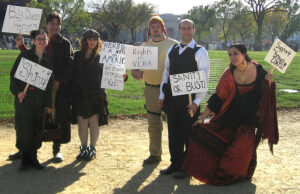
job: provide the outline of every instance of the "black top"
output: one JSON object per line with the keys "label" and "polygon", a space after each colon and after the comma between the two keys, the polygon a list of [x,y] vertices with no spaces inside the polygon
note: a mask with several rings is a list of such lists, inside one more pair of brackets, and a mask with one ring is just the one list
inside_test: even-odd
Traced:
{"label": "black top", "polygon": [[[232,126],[241,124],[250,125],[256,125],[258,120],[257,114],[258,108],[258,104],[260,99],[261,93],[260,86],[262,81],[267,73],[262,67],[261,65],[257,65],[257,73],[256,80],[251,84],[243,85],[239,85],[235,82],[236,90],[236,94],[234,98],[231,103],[230,108],[224,113],[223,118],[225,118],[227,124]],[[208,101],[208,108],[215,113],[219,113],[219,112],[223,104],[223,102],[215,92]],[[251,87],[249,86],[254,85],[253,89],[240,95],[239,91],[238,86],[245,87]]]}

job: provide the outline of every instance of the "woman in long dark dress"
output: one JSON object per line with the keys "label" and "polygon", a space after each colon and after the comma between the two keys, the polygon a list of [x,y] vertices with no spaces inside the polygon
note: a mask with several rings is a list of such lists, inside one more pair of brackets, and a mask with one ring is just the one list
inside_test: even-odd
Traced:
{"label": "woman in long dark dress", "polygon": [[[189,149],[187,153],[183,167],[184,171],[199,180],[208,184],[221,185],[230,184],[245,178],[252,178],[256,165],[256,149],[261,138],[268,138],[272,151],[272,145],[278,143],[278,131],[276,110],[275,85],[273,81],[269,86],[269,83],[272,79],[272,75],[267,73],[262,66],[254,62],[248,57],[245,45],[241,44],[234,44],[229,47],[228,51],[230,58],[230,67],[225,71],[220,80],[216,89],[216,93],[212,95],[208,101],[208,106],[201,116],[199,121],[194,125],[192,132]],[[202,123],[211,113],[215,113],[207,124]]]}
{"label": "woman in long dark dress", "polygon": [[46,33],[42,30],[31,31],[31,36],[34,45],[32,49],[21,52],[15,62],[10,74],[10,89],[15,97],[14,106],[15,104],[15,124],[17,141],[16,142],[16,146],[22,153],[22,158],[19,170],[27,170],[29,166],[38,169],[42,169],[44,168],[37,159],[37,151],[41,146],[42,142],[41,135],[43,114],[45,110],[49,113],[51,112],[51,104],[52,96],[51,94],[53,82],[52,75],[49,81],[45,91],[42,90],[31,85],[25,94],[24,90],[26,83],[14,78],[15,73],[22,58],[25,58],[42,66],[52,70],[52,64],[49,57],[45,52],[45,48],[48,42]]}

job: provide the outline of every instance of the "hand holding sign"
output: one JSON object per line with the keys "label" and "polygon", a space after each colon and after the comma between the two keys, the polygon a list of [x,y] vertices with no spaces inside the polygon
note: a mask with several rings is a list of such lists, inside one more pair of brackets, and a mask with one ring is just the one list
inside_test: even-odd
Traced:
{"label": "hand holding sign", "polygon": [[9,5],[8,4],[7,8],[3,25],[2,32],[12,33],[23,34],[29,35],[31,30],[38,30],[42,13],[42,9],[24,7]]}
{"label": "hand holding sign", "polygon": [[[294,57],[296,53],[290,48],[288,46],[278,39],[276,39],[273,44],[271,48],[265,58],[265,61],[272,65],[273,67],[269,72],[269,74],[272,74],[276,67],[281,73],[285,73],[285,72],[289,66]],[[269,84],[271,84],[271,81],[273,80],[269,80]]]}
{"label": "hand holding sign", "polygon": [[174,96],[189,94],[189,102],[190,116],[192,117],[194,116],[194,112],[195,106],[193,106],[192,101],[191,94],[193,93],[206,92],[208,89],[208,85],[206,75],[204,71],[194,71],[196,72],[191,72],[187,73],[170,75],[170,79],[172,94]]}
{"label": "hand holding sign", "polygon": [[29,85],[32,85],[43,90],[45,90],[49,80],[52,73],[52,71],[44,67],[29,60],[25,58],[22,58],[16,71],[14,76],[15,78],[20,80],[26,82],[27,84],[24,90],[24,96],[25,94],[27,89]]}
{"label": "hand holding sign", "polygon": [[276,39],[273,44],[271,48],[265,58],[265,61],[272,65],[273,67],[278,69],[281,73],[285,73],[285,72],[293,59],[296,53],[297,52],[295,52],[281,41],[278,39]]}

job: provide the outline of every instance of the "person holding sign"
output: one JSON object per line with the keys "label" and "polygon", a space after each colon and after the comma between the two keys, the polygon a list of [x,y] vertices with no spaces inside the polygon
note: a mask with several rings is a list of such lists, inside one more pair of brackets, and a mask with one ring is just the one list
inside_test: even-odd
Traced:
{"label": "person holding sign", "polygon": [[[53,62],[54,85],[53,90],[53,98],[55,121],[59,123],[63,132],[62,136],[57,140],[53,141],[53,158],[54,162],[59,162],[63,161],[63,156],[60,149],[61,144],[69,142],[71,137],[70,128],[70,115],[72,94],[73,84],[73,75],[74,71],[73,62],[73,50],[71,45],[69,41],[64,37],[60,33],[62,22],[62,18],[60,14],[55,11],[47,16],[46,20],[46,24],[47,34],[49,39],[49,43],[46,48],[46,52],[50,57]],[[21,51],[26,50],[26,48],[22,41],[24,37],[20,36],[17,42],[18,47]]]}
{"label": "person holding sign", "polygon": [[158,70],[143,70],[145,71],[137,70],[132,70],[131,73],[134,78],[138,80],[144,78],[145,82],[145,88],[144,93],[145,97],[148,122],[148,129],[150,142],[149,145],[150,156],[142,162],[144,165],[156,163],[161,161],[162,147],[161,143],[162,139],[162,129],[163,129],[161,113],[161,109],[158,105],[158,99],[160,91],[159,88],[161,81],[164,68],[164,61],[166,57],[167,52],[170,47],[178,42],[174,40],[169,38],[165,27],[164,21],[155,13],[149,21],[148,30],[148,41],[143,45],[148,46],[158,47]]}
{"label": "person holding sign", "polygon": [[[101,89],[101,83],[103,68],[103,64],[98,62],[100,57],[99,53],[101,50],[102,44],[99,33],[96,30],[91,29],[84,32],[81,42],[81,47],[80,51],[76,52],[74,61],[75,65],[75,91],[72,108],[73,116],[76,116],[76,120],[78,121],[78,128],[80,140],[81,141],[80,152],[76,159],[93,160],[96,156],[96,145],[99,135],[99,125],[107,125],[107,118],[108,114],[106,93],[105,89]],[[88,133],[90,130],[90,145],[88,148]]]}
{"label": "person holding sign", "polygon": [[46,33],[40,29],[35,31],[31,31],[30,35],[33,41],[34,47],[27,51],[22,52],[18,57],[15,62],[10,74],[10,89],[15,97],[14,106],[15,104],[15,126],[17,139],[16,142],[16,146],[22,153],[22,158],[19,170],[27,170],[29,166],[30,166],[36,169],[42,169],[44,168],[37,159],[37,149],[41,148],[42,141],[41,136],[42,120],[44,111],[51,112],[52,103],[52,89],[53,79],[51,76],[45,91],[35,87],[30,86],[27,92],[23,90],[27,84],[14,77],[17,69],[22,58],[25,58],[46,68],[52,70],[52,65],[50,62],[50,58],[46,55],[45,50],[48,41]]}
{"label": "person holding sign", "polygon": [[[184,171],[195,178],[208,184],[219,185],[223,185],[230,184],[242,179],[248,178],[252,178],[256,165],[256,149],[261,139],[268,139],[271,150],[272,152],[272,146],[278,142],[278,129],[276,109],[275,86],[274,81],[269,88],[269,83],[272,79],[272,75],[267,73],[262,66],[252,61],[247,54],[247,49],[244,44],[234,44],[229,47],[228,52],[230,59],[230,66],[223,74],[217,86],[216,91],[208,100],[208,106],[201,116],[199,121],[195,123],[193,128],[189,147],[183,167]],[[215,113],[208,123],[203,124],[203,122],[211,113]]]}
{"label": "person holding sign", "polygon": [[[174,178],[182,178],[186,177],[182,170],[182,165],[184,161],[185,154],[184,147],[188,148],[188,144],[190,135],[191,127],[193,123],[198,117],[200,113],[200,105],[206,96],[206,92],[197,93],[192,95],[192,102],[189,106],[189,99],[188,95],[172,96],[169,75],[200,71],[204,71],[208,84],[209,70],[209,60],[207,51],[202,47],[196,44],[193,38],[195,31],[195,27],[194,22],[188,19],[185,19],[179,22],[179,30],[182,39],[180,43],[175,45],[170,48],[165,61],[165,67],[162,80],[160,87],[159,105],[165,108],[168,118],[169,149],[171,157],[171,165],[166,169],[160,171],[161,174],[170,174],[174,173]],[[190,112],[192,112],[193,116],[190,116]]]}

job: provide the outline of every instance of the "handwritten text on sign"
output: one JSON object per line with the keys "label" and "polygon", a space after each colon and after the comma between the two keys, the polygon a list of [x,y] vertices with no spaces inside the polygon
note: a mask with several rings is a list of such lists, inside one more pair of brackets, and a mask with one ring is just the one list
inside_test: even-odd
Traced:
{"label": "handwritten text on sign", "polygon": [[101,84],[101,88],[111,89],[116,90],[123,90],[124,88],[124,84],[123,75],[125,72],[125,70],[124,65],[118,65],[104,64],[103,71],[102,79]]}
{"label": "handwritten text on sign", "polygon": [[31,8],[25,7],[16,6],[8,5],[7,8],[3,25],[2,32],[13,33],[30,35],[30,31],[39,29],[39,26],[42,13],[42,9]]}
{"label": "handwritten text on sign", "polygon": [[202,92],[206,92],[208,90],[207,83],[206,75],[204,71],[194,71],[196,72],[191,72],[187,73],[170,75],[170,80],[172,92],[172,95],[175,96],[189,94]]}
{"label": "handwritten text on sign", "polygon": [[118,64],[125,64],[125,44],[116,43],[108,42],[103,42],[102,46],[102,50],[100,54],[100,63],[107,64],[117,65]]}
{"label": "handwritten text on sign", "polygon": [[265,61],[266,61],[276,68],[282,73],[285,73],[286,70],[290,64],[294,57],[296,53],[290,48],[281,41],[278,39],[276,39],[273,44],[267,55],[266,54]]}
{"label": "handwritten text on sign", "polygon": [[31,85],[41,89],[44,90],[46,89],[48,82],[53,71],[46,68],[27,59],[23,58],[22,58],[17,69],[15,74],[14,77]]}
{"label": "handwritten text on sign", "polygon": [[134,46],[126,45],[125,48],[125,59],[126,57],[125,65],[126,69],[153,69],[153,70],[158,68],[158,48],[156,47],[152,47]]}

